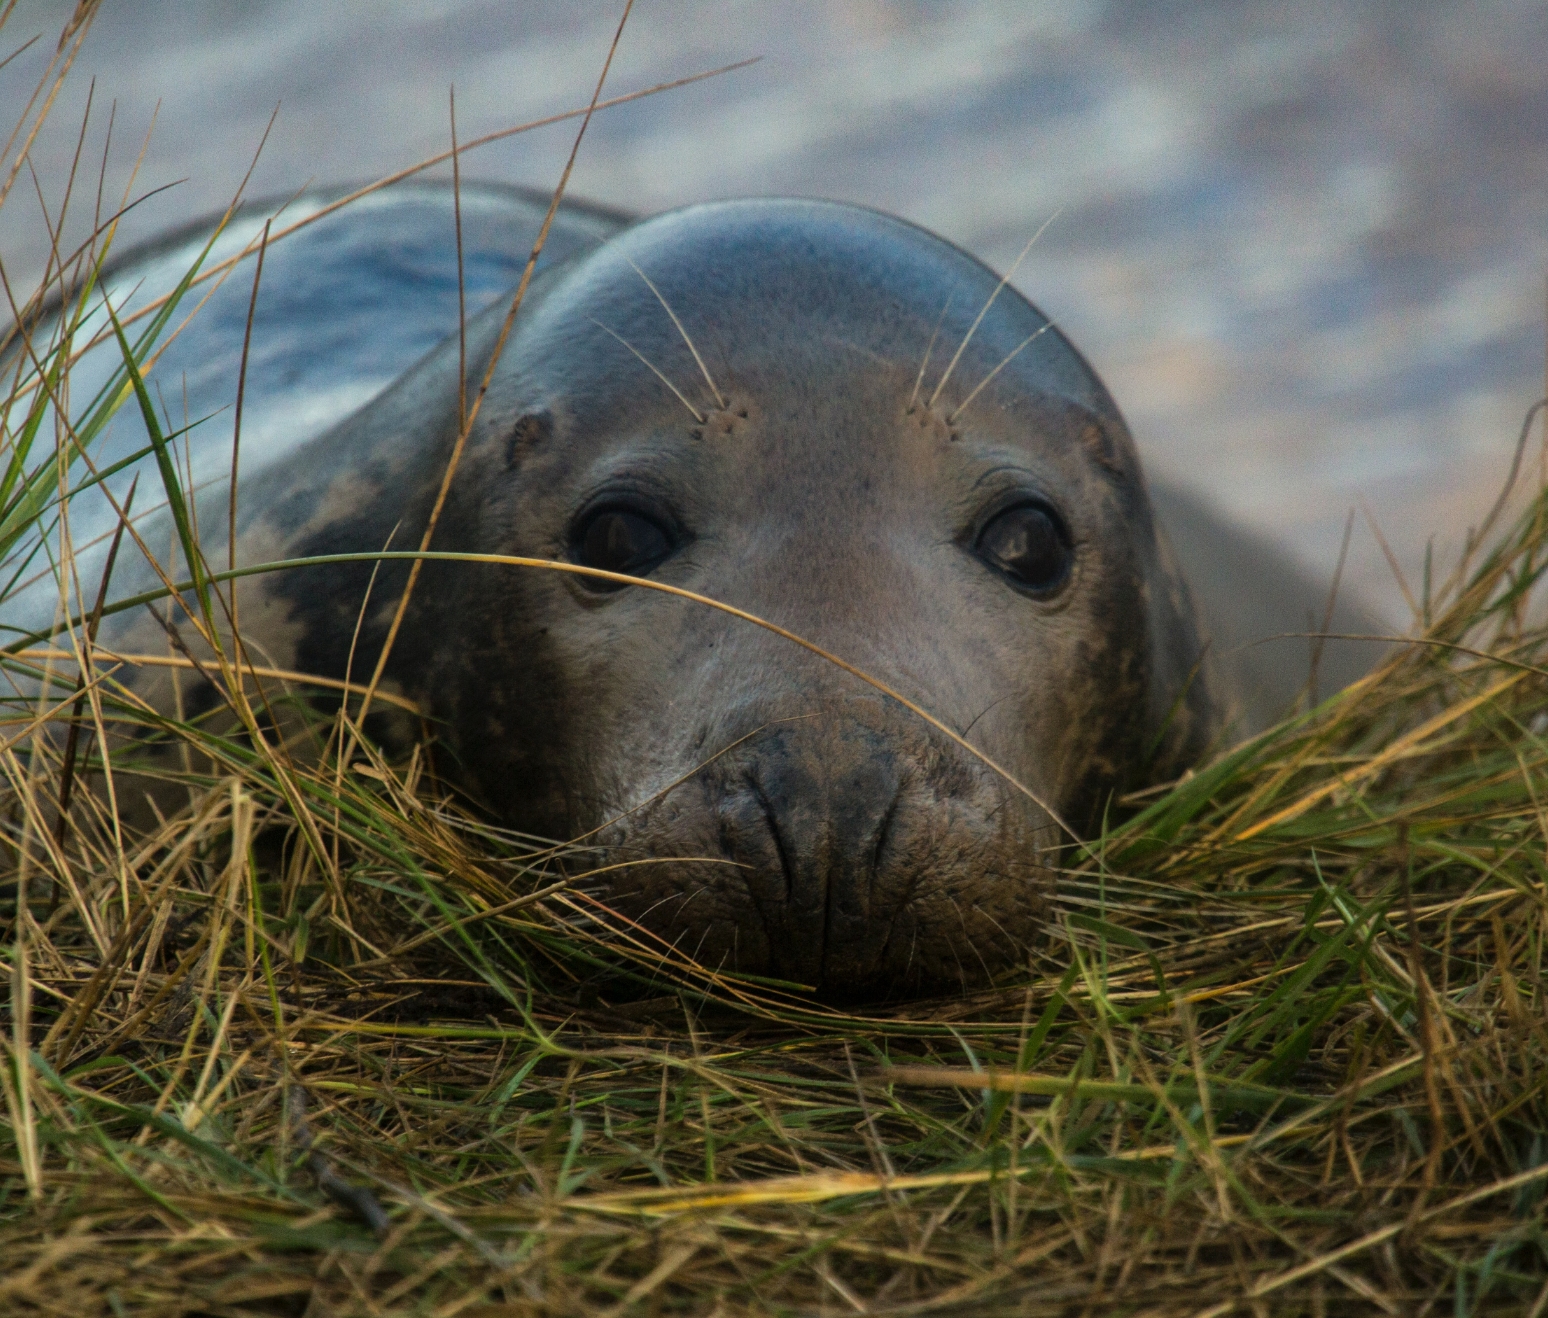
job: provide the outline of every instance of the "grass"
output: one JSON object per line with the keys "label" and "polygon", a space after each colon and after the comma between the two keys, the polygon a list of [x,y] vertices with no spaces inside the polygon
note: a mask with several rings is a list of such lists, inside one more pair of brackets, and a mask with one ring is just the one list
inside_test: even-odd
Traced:
{"label": "grass", "polygon": [[[140,707],[90,636],[98,582],[76,579],[60,507],[95,479],[89,453],[109,423],[141,426],[189,564],[202,563],[178,478],[177,435],[164,434],[139,382],[190,290],[120,334],[125,370],[66,427],[52,408],[95,308],[91,270],[113,236],[107,226],[77,259],[54,260],[31,306],[73,287],[52,327],[11,355],[0,419],[0,603],[53,558],[71,626],[3,653],[9,697],[0,714],[0,897],[9,1002],[0,1054],[0,1312],[44,1315],[426,1315],[531,1313],[1548,1314],[1548,871],[1548,636],[1531,605],[1548,557],[1548,491],[1536,491],[1422,594],[1414,637],[1367,680],[1128,809],[1062,876],[1053,922],[1026,965],[980,994],[847,1015],[764,981],[724,976],[616,926],[568,881],[595,863],[582,845],[551,847],[490,828],[443,791],[426,754],[386,763],[341,712],[310,720],[318,757],[261,738],[252,700],[287,700],[292,683],[243,671],[239,648],[217,660],[238,727],[230,736]],[[127,834],[105,802],[110,729],[149,726],[186,750],[186,807],[145,836]],[[223,616],[217,562],[188,597],[213,634]]]}

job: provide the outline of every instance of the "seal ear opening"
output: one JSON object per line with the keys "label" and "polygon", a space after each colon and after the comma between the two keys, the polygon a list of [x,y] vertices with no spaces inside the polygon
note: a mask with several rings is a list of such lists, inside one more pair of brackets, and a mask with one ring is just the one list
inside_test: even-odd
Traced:
{"label": "seal ear opening", "polygon": [[515,422],[506,443],[505,462],[508,470],[515,470],[535,448],[549,440],[553,432],[553,416],[548,410],[541,410],[521,415]]}

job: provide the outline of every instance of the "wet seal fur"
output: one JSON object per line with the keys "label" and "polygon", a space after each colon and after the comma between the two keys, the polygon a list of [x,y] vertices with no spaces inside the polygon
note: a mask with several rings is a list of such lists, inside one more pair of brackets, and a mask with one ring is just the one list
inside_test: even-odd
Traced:
{"label": "wet seal fur", "polygon": [[[831,999],[879,998],[975,984],[1022,960],[1044,924],[1063,837],[1053,816],[1090,831],[1120,792],[1173,778],[1220,741],[1231,696],[1208,650],[1188,587],[1156,522],[1134,446],[1118,408],[1088,363],[1036,308],[974,258],[923,230],[880,213],[822,201],[754,200],[694,206],[640,222],[535,279],[495,371],[435,534],[434,548],[583,561],[593,538],[654,525],[667,550],[640,571],[767,618],[833,652],[931,711],[1031,789],[1034,800],[891,699],[770,632],[652,589],[600,589],[573,574],[427,562],[386,669],[386,689],[416,701],[434,722],[442,765],[492,816],[522,831],[559,839],[592,833],[607,862],[636,861],[595,882],[598,897],[705,963],[805,984]],[[454,337],[353,416],[241,489],[239,562],[417,545],[457,436],[457,344]],[[242,583],[242,633],[260,663],[334,678],[370,674],[408,574],[404,563],[320,566]],[[1056,589],[1029,590],[982,554],[984,527],[1007,508],[1048,509],[1069,561]],[[506,305],[503,299],[467,325],[468,396],[483,378]],[[368,730],[391,744],[419,730],[379,704]],[[166,644],[144,616],[127,630],[144,648]],[[152,700],[169,700],[165,671],[138,679]]]}

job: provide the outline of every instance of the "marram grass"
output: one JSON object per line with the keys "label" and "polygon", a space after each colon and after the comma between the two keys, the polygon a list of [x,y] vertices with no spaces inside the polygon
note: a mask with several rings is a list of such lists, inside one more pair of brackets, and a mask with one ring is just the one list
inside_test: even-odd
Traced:
{"label": "marram grass", "polygon": [[[1163,791],[1123,805],[1106,835],[1068,855],[1052,924],[1026,965],[981,993],[846,1015],[779,984],[720,974],[607,918],[584,882],[601,858],[491,829],[444,792],[426,755],[385,763],[343,712],[313,721],[304,747],[272,743],[253,711],[300,688],[229,648],[207,672],[226,694],[235,734],[145,710],[119,684],[122,659],[90,642],[96,587],[58,557],[67,626],[6,650],[0,746],[0,905],[8,979],[0,1065],[0,1313],[24,1315],[881,1314],[1548,1314],[1548,850],[1548,635],[1533,604],[1548,555],[1548,493],[1539,491],[1419,599],[1414,637],[1368,679]],[[201,564],[178,473],[177,442],[136,399],[175,309],[120,332],[125,371],[67,427],[47,405],[66,384],[108,230],[76,258],[53,261],[33,309],[64,291],[63,313],[11,344],[0,419],[0,606],[57,551],[60,500],[94,479],[91,442],[108,424],[144,426],[150,468],[138,497],[168,504],[186,563]],[[132,723],[185,746],[186,806],[145,836],[124,832],[108,806],[103,731]],[[217,562],[197,572],[195,615],[225,628]],[[142,662],[191,665],[175,647]]]}

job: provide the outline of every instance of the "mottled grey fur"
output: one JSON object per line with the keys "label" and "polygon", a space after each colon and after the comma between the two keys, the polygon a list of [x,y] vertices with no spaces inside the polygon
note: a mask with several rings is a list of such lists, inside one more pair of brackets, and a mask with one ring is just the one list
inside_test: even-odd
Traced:
{"label": "mottled grey fur", "polygon": [[[891,699],[770,632],[645,588],[598,594],[571,575],[494,566],[427,564],[387,669],[389,690],[417,701],[436,723],[442,767],[503,823],[556,839],[592,831],[611,860],[655,861],[612,871],[597,890],[611,905],[708,962],[804,982],[833,997],[893,994],[977,982],[1021,958],[1044,921],[1061,818],[1081,831],[1096,827],[1118,793],[1170,778],[1287,705],[1306,678],[1306,642],[1294,643],[1294,660],[1207,640],[1246,603],[1220,556],[1244,565],[1247,541],[1183,500],[1165,499],[1177,545],[1161,533],[1127,427],[1100,380],[1064,338],[1041,315],[979,262],[926,232],[874,212],[822,202],[763,200],[692,207],[640,223],[536,280],[496,369],[435,536],[435,548],[566,559],[578,514],[600,497],[638,496],[670,511],[686,541],[652,576],[752,612],[825,647],[928,709],[1032,789],[1035,801]],[[456,340],[433,353],[368,406],[243,488],[238,557],[246,562],[417,545],[457,433]],[[240,618],[255,656],[276,667],[342,677],[372,569],[354,565],[301,570],[244,583]],[[985,506],[1016,491],[1048,500],[1068,523],[1076,555],[1069,587],[1046,601],[1016,590],[969,551]],[[1324,596],[1278,559],[1256,587],[1281,631],[1303,630]],[[364,616],[352,675],[369,675],[408,571],[395,563],[381,569]],[[481,381],[505,307],[498,304],[468,325],[468,389]],[[113,643],[165,648],[143,617]],[[1353,675],[1340,650],[1324,658],[1325,690]],[[990,297],[995,299],[933,403],[942,373]],[[418,731],[384,712],[372,731],[389,742]],[[718,402],[662,299],[690,334],[725,405]],[[147,672],[144,690],[167,702],[167,677]],[[1179,564],[1205,589],[1201,618]]]}

